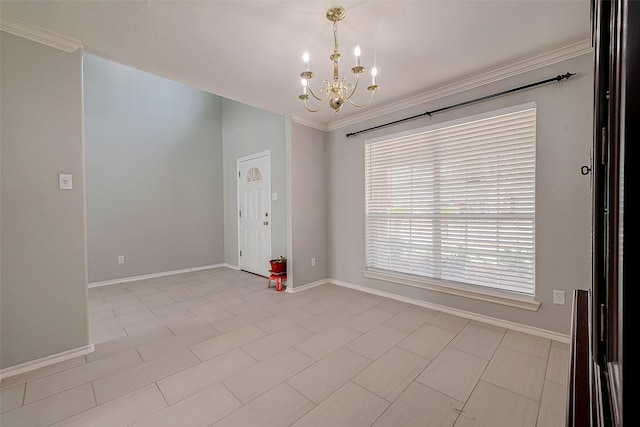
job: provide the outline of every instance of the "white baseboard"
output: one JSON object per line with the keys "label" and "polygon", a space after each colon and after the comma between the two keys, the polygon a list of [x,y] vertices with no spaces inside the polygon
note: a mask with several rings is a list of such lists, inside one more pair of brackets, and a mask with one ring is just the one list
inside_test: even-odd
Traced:
{"label": "white baseboard", "polygon": [[328,279],[324,279],[322,280],[321,280],[309,283],[292,288],[288,287],[285,290],[285,292],[290,293],[294,293],[310,289],[311,288],[328,283]]}
{"label": "white baseboard", "polygon": [[223,263],[224,264],[219,264],[197,267],[183,269],[170,271],[123,278],[89,283],[87,287],[91,288],[111,285],[155,278],[178,274],[197,271],[224,267],[236,270],[239,270],[239,267]]}
{"label": "white baseboard", "polygon": [[453,308],[399,295],[392,293],[329,278],[325,282],[331,284],[353,289],[372,294],[427,308],[486,323],[501,327],[518,331],[564,343],[570,343],[570,337],[567,335],[517,323],[491,317]]}
{"label": "white baseboard", "polygon": [[0,370],[0,380],[27,372],[31,371],[61,362],[80,356],[88,354],[94,351],[94,344],[90,344],[85,346],[63,352],[48,356],[35,360],[27,362]]}

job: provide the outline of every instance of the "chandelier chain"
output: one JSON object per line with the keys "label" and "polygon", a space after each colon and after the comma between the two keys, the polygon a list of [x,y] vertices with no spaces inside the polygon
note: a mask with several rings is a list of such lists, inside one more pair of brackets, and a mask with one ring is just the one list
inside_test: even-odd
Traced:
{"label": "chandelier chain", "polygon": [[334,54],[338,54],[338,47],[337,28],[337,22],[339,21],[334,21],[333,24],[334,45]]}

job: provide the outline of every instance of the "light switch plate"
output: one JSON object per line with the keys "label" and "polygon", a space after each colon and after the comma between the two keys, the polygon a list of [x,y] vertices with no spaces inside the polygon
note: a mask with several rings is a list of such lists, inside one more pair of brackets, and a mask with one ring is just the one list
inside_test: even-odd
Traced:
{"label": "light switch plate", "polygon": [[59,174],[59,189],[64,190],[71,190],[72,188],[72,175],[70,174]]}

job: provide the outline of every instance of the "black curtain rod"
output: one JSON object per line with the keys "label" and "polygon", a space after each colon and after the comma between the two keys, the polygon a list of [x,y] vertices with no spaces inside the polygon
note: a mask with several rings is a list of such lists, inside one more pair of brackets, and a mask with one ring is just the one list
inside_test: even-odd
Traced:
{"label": "black curtain rod", "polygon": [[436,113],[482,101],[504,95],[536,86],[556,81],[558,82],[569,78],[576,74],[567,72],[566,74],[561,75],[551,78],[526,85],[514,88],[500,92],[452,105],[423,113],[383,124],[362,130],[346,134],[346,138],[362,133],[389,126],[410,120],[425,116],[431,116]]}

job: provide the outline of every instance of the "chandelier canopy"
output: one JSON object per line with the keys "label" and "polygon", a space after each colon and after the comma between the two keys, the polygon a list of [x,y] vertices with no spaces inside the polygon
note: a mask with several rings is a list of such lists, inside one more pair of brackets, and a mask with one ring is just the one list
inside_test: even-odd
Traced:
{"label": "chandelier canopy", "polygon": [[[300,75],[302,79],[303,92],[299,97],[304,103],[306,109],[310,112],[315,112],[320,111],[327,102],[335,112],[336,116],[339,115],[342,107],[346,101],[356,107],[366,107],[372,102],[375,92],[378,88],[376,81],[377,70],[374,63],[371,73],[372,78],[371,83],[367,88],[370,92],[370,97],[368,102],[364,104],[358,104],[350,100],[357,90],[360,74],[365,73],[365,67],[360,65],[360,57],[361,51],[358,45],[355,47],[354,52],[356,61],[355,66],[350,69],[355,75],[355,81],[353,84],[346,81],[346,77],[339,77],[339,62],[342,57],[338,50],[337,23],[345,18],[346,12],[343,7],[337,6],[328,10],[326,14],[327,19],[333,22],[334,49],[329,58],[333,63],[333,79],[323,79],[323,83],[318,97],[311,89],[309,82],[315,75],[309,70],[309,54],[305,51],[303,58],[305,69]],[[308,102],[311,96],[321,103],[320,107],[314,109],[309,107]]]}

